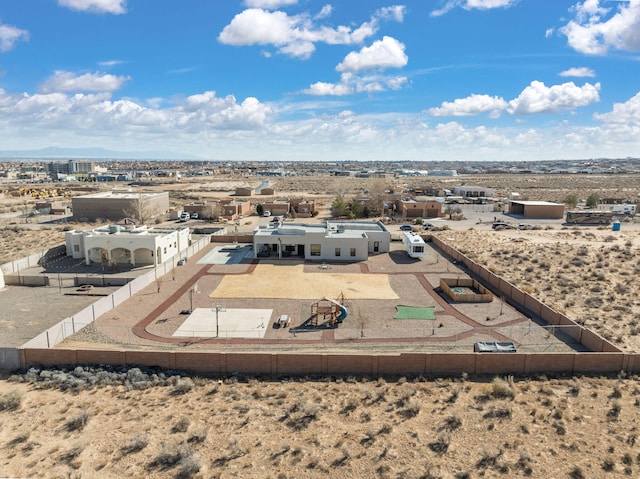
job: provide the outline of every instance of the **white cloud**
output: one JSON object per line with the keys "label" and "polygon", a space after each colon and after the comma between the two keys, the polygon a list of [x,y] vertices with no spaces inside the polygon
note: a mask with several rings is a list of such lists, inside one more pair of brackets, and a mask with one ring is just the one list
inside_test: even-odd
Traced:
{"label": "white cloud", "polygon": [[[402,21],[405,9],[401,5],[378,10],[372,16],[370,20],[354,28],[347,26],[331,27],[314,23],[317,18],[313,18],[307,13],[296,15],[290,15],[282,11],[270,11],[258,8],[247,9],[234,16],[230,23],[224,27],[218,37],[218,41],[224,44],[236,46],[263,45],[273,45],[279,53],[294,57],[305,59],[310,57],[315,50],[315,43],[348,45],[360,43],[377,32],[381,20],[389,20]],[[323,8],[320,14],[329,14],[329,10]]]}
{"label": "white cloud", "polygon": [[331,5],[327,4],[322,7],[321,11],[314,16],[315,21],[316,20],[323,19],[329,17],[333,11],[333,7]]}
{"label": "white cloud", "polygon": [[[117,145],[117,139],[131,135],[152,136],[157,135],[157,141],[163,141],[162,137],[169,132],[176,135],[205,134],[215,131],[248,131],[262,128],[272,109],[251,96],[240,103],[232,95],[222,98],[216,96],[215,92],[207,92],[189,97],[165,109],[148,107],[131,100],[111,100],[110,93],[90,94],[41,93],[30,95],[26,93],[11,95],[0,88],[0,132],[21,130],[38,131],[60,131],[67,135],[88,135],[94,137],[110,136]],[[149,100],[148,105],[161,105],[162,100],[155,98]]]}
{"label": "white cloud", "polygon": [[521,92],[518,97],[508,102],[501,97],[475,94],[465,98],[457,99],[452,102],[443,102],[440,107],[434,107],[427,110],[428,115],[439,117],[452,116],[471,116],[489,112],[491,118],[497,118],[503,110],[512,115],[523,115],[549,113],[558,113],[564,110],[573,110],[579,107],[588,105],[599,101],[600,82],[594,85],[587,83],[581,87],[577,86],[572,82],[565,83],[548,87],[541,81],[533,81]]}
{"label": "white cloud", "polygon": [[634,97],[623,103],[615,103],[611,112],[600,114],[595,114],[594,118],[601,121],[609,123],[628,124],[632,124],[636,126],[640,126],[640,93],[637,93]]}
{"label": "white cloud", "polygon": [[345,84],[338,84],[322,82],[316,82],[307,89],[302,92],[304,93],[316,96],[324,96],[329,95],[340,96],[347,95],[353,93],[353,88]]}
{"label": "white cloud", "polygon": [[565,83],[548,87],[542,82],[538,81],[532,81],[530,85],[525,88],[517,98],[509,102],[508,113],[515,114],[556,113],[562,110],[572,110],[578,107],[588,105],[593,103],[599,101],[600,82],[594,85],[587,83],[581,87],[577,86],[572,82]]}
{"label": "white cloud", "polygon": [[119,65],[126,63],[125,62],[121,60],[107,60],[109,61],[104,61],[98,62],[98,66],[99,65],[103,67],[111,67]]}
{"label": "white cloud", "polygon": [[460,7],[466,10],[474,10],[472,9],[487,10],[497,8],[509,8],[520,0],[447,0],[445,4],[442,8],[432,11],[430,15],[435,17],[443,15],[455,8]]}
{"label": "white cloud", "polygon": [[61,71],[56,71],[53,76],[46,80],[46,82],[42,85],[41,90],[45,92],[112,92],[121,88],[131,77],[111,75],[97,72],[78,75],[71,72]]}
{"label": "white cloud", "polygon": [[589,68],[585,67],[573,67],[559,73],[559,76],[564,77],[596,77],[595,71]]}
{"label": "white cloud", "polygon": [[[164,150],[229,161],[241,158],[256,161],[283,160],[372,160],[381,161],[393,159],[420,160],[427,158],[446,160],[548,160],[567,157],[567,153],[576,158],[629,156],[640,147],[640,95],[614,107],[612,112],[595,116],[604,123],[594,126],[571,125],[569,120],[538,127],[468,126],[456,121],[429,125],[423,115],[389,112],[382,114],[360,114],[349,110],[349,104],[337,101],[330,102],[335,114],[322,113],[327,103],[287,103],[273,107],[251,97],[239,102],[233,95],[218,97],[215,92],[204,92],[178,100],[151,98],[140,102],[124,99],[112,99],[110,93],[90,94],[51,93],[47,94],[9,93],[0,88],[0,135],[5,149],[26,149],[57,145],[69,147],[97,146],[123,151]],[[304,119],[299,118],[304,109]]]}
{"label": "white cloud", "polygon": [[14,26],[0,23],[0,52],[6,52],[12,50],[15,46],[18,41],[27,41],[29,38],[29,32],[25,30],[18,28]]}
{"label": "white cloud", "polygon": [[329,95],[340,96],[348,95],[354,93],[372,93],[393,90],[401,90],[408,81],[407,77],[403,76],[367,75],[360,76],[350,72],[346,72],[341,75],[339,83],[334,83],[318,82],[313,84],[307,89],[302,91],[302,93],[318,96],[325,96]]}
{"label": "white cloud", "polygon": [[586,54],[601,55],[605,54],[611,49],[632,52],[640,51],[640,0],[631,0],[627,2],[618,2],[618,7],[613,15],[608,16],[613,10],[602,6],[599,0],[587,0],[583,3],[579,3],[572,9],[576,17],[571,20],[559,31],[567,37],[569,45],[578,52]]}
{"label": "white cloud", "polygon": [[126,13],[126,0],[58,0],[58,5],[74,10],[92,13],[99,13],[122,14]]}
{"label": "white cloud", "polygon": [[473,94],[468,97],[454,100],[453,102],[443,102],[441,107],[428,109],[428,113],[432,116],[468,116],[477,115],[486,112],[490,112],[492,117],[498,117],[501,111],[505,110],[508,104],[502,97],[492,97],[488,95],[483,95]]}
{"label": "white cloud", "polygon": [[400,68],[405,66],[409,59],[405,53],[405,45],[392,37],[384,36],[382,40],[375,41],[371,46],[362,48],[359,52],[350,52],[336,68],[337,71],[346,72],[358,72],[364,70],[373,69]]}
{"label": "white cloud", "polygon": [[275,9],[284,6],[294,5],[297,4],[297,0],[245,0],[244,5],[250,8],[254,8]]}

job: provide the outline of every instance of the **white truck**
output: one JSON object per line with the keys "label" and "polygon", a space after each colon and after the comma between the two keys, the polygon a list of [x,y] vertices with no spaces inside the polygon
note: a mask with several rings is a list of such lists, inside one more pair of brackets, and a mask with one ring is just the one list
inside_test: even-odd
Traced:
{"label": "white truck", "polygon": [[614,205],[612,209],[613,214],[624,215],[628,215],[632,216],[636,214],[636,211],[637,205],[633,204],[622,204],[618,205]]}

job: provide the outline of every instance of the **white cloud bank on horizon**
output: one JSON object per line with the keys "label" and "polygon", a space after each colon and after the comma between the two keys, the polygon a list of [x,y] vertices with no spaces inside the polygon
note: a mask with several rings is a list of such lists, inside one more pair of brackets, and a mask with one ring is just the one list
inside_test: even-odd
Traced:
{"label": "white cloud bank on horizon", "polygon": [[454,116],[470,116],[489,112],[491,118],[498,118],[503,111],[513,115],[525,115],[547,113],[558,113],[564,110],[573,110],[599,101],[600,83],[592,84],[586,83],[581,87],[577,86],[572,82],[565,83],[548,87],[542,82],[534,80],[522,91],[518,97],[508,102],[502,98],[474,94],[462,99],[457,99],[452,102],[443,102],[440,107],[431,108],[426,111],[433,117]]}
{"label": "white cloud bank on horizon", "polygon": [[[28,94],[12,94],[0,88],[0,136],[6,139],[3,149],[28,149],[56,144],[69,147],[98,146],[111,149],[180,151],[205,158],[266,160],[361,159],[394,160],[429,159],[526,159],[631,156],[638,151],[640,132],[640,93],[623,103],[614,104],[613,110],[593,115],[601,124],[593,126],[572,125],[563,120],[545,127],[517,126],[467,126],[455,121],[441,122],[430,125],[424,115],[401,113],[369,114],[358,115],[347,110],[332,114],[318,114],[301,119],[286,119],[287,111],[295,112],[291,105],[268,105],[251,96],[239,102],[232,94],[221,98],[211,91],[173,100],[138,102],[128,99],[112,99],[110,92],[84,94],[59,92]],[[533,83],[505,108],[503,99],[480,95],[458,102],[456,111],[461,114],[501,108],[531,114],[591,102],[597,94],[597,86],[554,89]]]}

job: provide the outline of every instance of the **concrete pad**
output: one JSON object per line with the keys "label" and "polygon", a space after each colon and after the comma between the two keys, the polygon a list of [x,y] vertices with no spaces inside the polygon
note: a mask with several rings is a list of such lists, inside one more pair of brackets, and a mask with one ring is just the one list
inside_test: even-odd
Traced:
{"label": "concrete pad", "polygon": [[199,260],[196,264],[216,264],[220,265],[227,264],[237,264],[246,258],[253,258],[253,249],[251,245],[230,244],[232,245],[227,245],[216,247],[210,251]]}
{"label": "concrete pad", "polygon": [[[218,324],[219,338],[263,338],[271,319],[273,309],[226,309],[218,311]],[[216,338],[216,312],[211,308],[197,308],[191,313],[173,335],[175,337],[191,337]]]}

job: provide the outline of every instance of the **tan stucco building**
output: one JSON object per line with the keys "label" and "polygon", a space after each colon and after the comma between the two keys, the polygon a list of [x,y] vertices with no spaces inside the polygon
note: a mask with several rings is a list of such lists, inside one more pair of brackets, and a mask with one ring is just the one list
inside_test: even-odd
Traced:
{"label": "tan stucco building", "polygon": [[151,192],[109,191],[74,197],[72,199],[73,221],[94,221],[99,220],[118,221],[126,217],[145,216],[141,219],[146,222],[153,218],[164,215],[169,211],[169,192]]}

